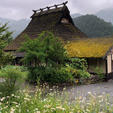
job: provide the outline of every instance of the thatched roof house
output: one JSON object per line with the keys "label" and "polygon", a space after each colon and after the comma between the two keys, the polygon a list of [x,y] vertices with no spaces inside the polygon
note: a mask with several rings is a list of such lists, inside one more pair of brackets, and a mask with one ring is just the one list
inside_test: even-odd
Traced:
{"label": "thatched roof house", "polygon": [[65,3],[48,7],[41,9],[37,10],[33,10],[34,14],[31,17],[31,21],[25,30],[4,49],[6,52],[10,52],[14,54],[18,61],[18,58],[22,58],[24,55],[24,53],[20,53],[15,51],[21,46],[21,44],[25,41],[25,37],[26,33],[31,39],[33,39],[37,38],[39,34],[43,31],[47,31],[47,30],[52,32],[56,35],[55,36],[59,37],[68,42],[66,45],[67,50],[71,58],[72,57],[86,58],[88,62],[88,67],[90,72],[94,72],[94,68],[98,66],[99,67],[103,69],[103,73],[107,74],[113,72],[113,47],[112,49],[113,43],[113,38],[104,38],[88,39],[86,35],[83,33],[75,26],[73,21],[70,15],[70,12],[66,6],[67,2],[65,2]]}
{"label": "thatched roof house", "polygon": [[31,21],[25,30],[18,36],[17,37],[16,39],[5,48],[5,51],[15,51],[19,48],[21,44],[25,39],[25,34],[26,34],[31,38],[33,39],[38,37],[39,34],[43,31],[50,31],[52,32],[57,36],[65,40],[70,40],[77,37],[81,38],[82,37],[88,37],[83,33],[75,26],[73,21],[70,15],[70,11],[68,9],[66,5],[67,3],[66,1],[65,3],[48,7],[41,9],[37,10],[33,10],[34,13],[31,17],[32,20]]}

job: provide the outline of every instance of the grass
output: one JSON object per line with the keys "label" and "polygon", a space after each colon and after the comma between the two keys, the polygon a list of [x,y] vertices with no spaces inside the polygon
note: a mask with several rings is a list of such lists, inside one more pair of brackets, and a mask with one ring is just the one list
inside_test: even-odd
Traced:
{"label": "grass", "polygon": [[39,88],[37,88],[37,90],[34,95],[31,92],[27,91],[20,91],[10,96],[0,98],[0,112],[3,113],[112,113],[113,111],[113,106],[111,103],[108,95],[98,95],[100,96],[94,95],[89,92],[88,97],[79,97],[74,100],[70,102],[69,97],[71,96],[64,92],[63,90],[62,95],[59,91],[55,92],[53,92],[47,93],[45,96],[45,88],[44,90]]}

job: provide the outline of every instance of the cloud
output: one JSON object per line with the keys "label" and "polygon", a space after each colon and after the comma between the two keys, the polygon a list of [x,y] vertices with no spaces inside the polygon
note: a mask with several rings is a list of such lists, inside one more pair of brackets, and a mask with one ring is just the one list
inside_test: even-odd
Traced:
{"label": "cloud", "polygon": [[[41,8],[55,4],[58,4],[63,2],[66,0],[2,0],[0,3],[0,17],[15,19],[29,18],[32,14],[32,10],[34,9],[38,9]],[[107,8],[113,7],[112,4],[113,4],[113,0],[67,0],[69,1],[68,6],[72,14],[73,13],[84,13],[82,14],[90,13],[94,13],[102,9]]]}
{"label": "cloud", "polygon": [[[72,5],[70,6],[73,8],[75,8],[75,10],[78,9],[80,13],[86,13],[84,14],[89,13],[95,13],[102,9],[109,8],[113,7],[112,4],[113,6],[113,0],[71,0]],[[71,11],[74,12],[74,10]]]}

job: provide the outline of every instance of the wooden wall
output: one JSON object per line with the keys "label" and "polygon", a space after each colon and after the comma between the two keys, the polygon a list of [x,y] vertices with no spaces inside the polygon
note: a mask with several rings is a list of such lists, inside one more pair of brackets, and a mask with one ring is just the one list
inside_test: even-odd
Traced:
{"label": "wooden wall", "polygon": [[112,71],[112,55],[108,55],[107,58],[107,73],[111,73]]}
{"label": "wooden wall", "polygon": [[96,72],[96,68],[99,68],[102,72],[102,73],[106,74],[106,60],[105,60],[101,58],[89,58],[87,59],[88,65],[88,71],[91,73],[95,73]]}

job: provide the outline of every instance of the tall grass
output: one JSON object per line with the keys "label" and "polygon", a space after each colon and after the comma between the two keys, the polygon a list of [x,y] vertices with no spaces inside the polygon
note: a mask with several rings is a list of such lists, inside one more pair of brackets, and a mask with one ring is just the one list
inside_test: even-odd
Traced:
{"label": "tall grass", "polygon": [[[77,98],[74,100],[70,102],[68,99],[68,98],[67,94],[63,92],[62,96],[59,92],[49,93],[43,97],[43,93],[42,89],[39,89],[38,87],[38,89],[34,95],[30,95],[28,91],[27,93],[26,91],[15,94],[15,95],[13,94],[9,97],[2,97],[0,100],[0,112],[3,113],[112,113],[113,111],[113,106],[110,102],[109,97],[106,95],[99,95],[101,96],[94,95],[90,93],[89,94],[87,98],[85,97],[81,97]],[[8,101],[3,101],[6,99]]]}

